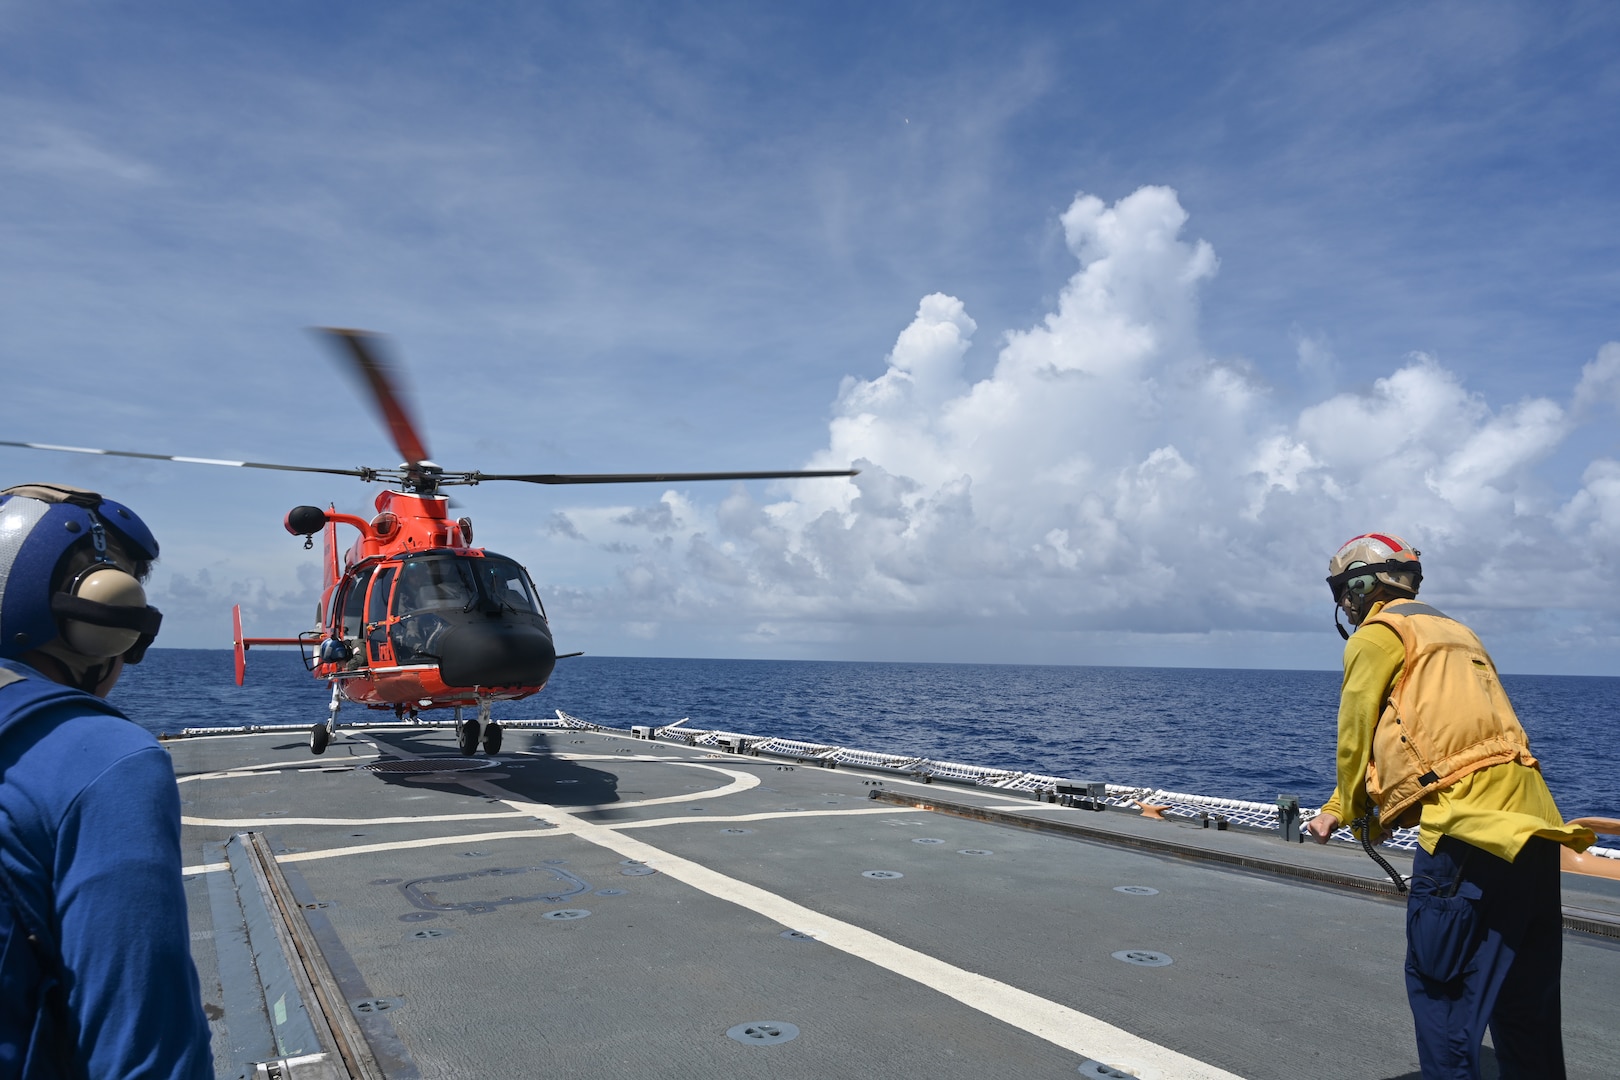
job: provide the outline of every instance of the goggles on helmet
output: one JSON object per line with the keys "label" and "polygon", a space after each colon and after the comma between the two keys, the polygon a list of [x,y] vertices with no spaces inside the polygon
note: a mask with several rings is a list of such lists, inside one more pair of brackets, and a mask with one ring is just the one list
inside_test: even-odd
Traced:
{"label": "goggles on helmet", "polygon": [[[1326,578],[1335,602],[1342,603],[1346,590],[1362,594],[1369,593],[1380,584],[1390,584],[1377,577],[1381,573],[1410,575],[1414,594],[1421,583],[1422,573],[1420,561],[1414,559],[1392,559],[1376,564],[1357,563],[1343,571]],[[1361,578],[1366,578],[1367,584],[1353,588],[1352,583]]]}

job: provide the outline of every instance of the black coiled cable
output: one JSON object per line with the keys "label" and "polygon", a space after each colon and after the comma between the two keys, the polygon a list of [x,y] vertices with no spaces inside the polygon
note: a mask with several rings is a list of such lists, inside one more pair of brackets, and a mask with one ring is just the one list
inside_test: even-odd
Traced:
{"label": "black coiled cable", "polygon": [[1361,830],[1358,838],[1367,854],[1385,871],[1397,888],[1398,893],[1404,894],[1407,890],[1406,881],[1386,859],[1376,851],[1370,839],[1370,815],[1364,815],[1351,823],[1352,835],[1356,835],[1357,828]]}

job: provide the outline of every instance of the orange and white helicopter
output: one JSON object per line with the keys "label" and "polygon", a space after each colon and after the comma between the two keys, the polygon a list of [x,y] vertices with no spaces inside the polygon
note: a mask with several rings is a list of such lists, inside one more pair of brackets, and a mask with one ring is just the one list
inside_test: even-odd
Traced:
{"label": "orange and white helicopter", "polygon": [[[417,718],[421,710],[454,708],[460,752],[498,754],[503,732],[490,715],[492,702],[527,698],[546,686],[558,658],[547,616],[527,570],[511,558],[474,546],[470,518],[453,518],[444,487],[504,480],[546,485],[699,481],[853,476],[856,470],[610,474],[499,474],[446,471],[432,461],[374,334],[353,330],[324,330],[368,388],[403,462],[396,469],[307,467],[0,441],[5,446],[346,476],[390,484],[375,500],[375,515],[368,519],[310,505],[294,507],[285,517],[285,528],[312,549],[314,533],[323,534],[323,588],[313,628],[288,638],[250,638],[243,634],[239,604],[232,612],[236,683],[243,684],[247,651],[254,646],[298,646],[311,673],[332,686],[327,718],[310,729],[310,751],[321,755],[337,730],[340,706],[346,702]],[[360,535],[340,558],[339,525],[352,526]],[[476,708],[476,718],[463,720],[463,709]]]}

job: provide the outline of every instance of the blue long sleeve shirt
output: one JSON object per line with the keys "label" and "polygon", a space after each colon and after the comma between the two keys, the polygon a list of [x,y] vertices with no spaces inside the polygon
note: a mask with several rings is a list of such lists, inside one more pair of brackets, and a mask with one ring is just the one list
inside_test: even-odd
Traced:
{"label": "blue long sleeve shirt", "polygon": [[[171,761],[151,735],[121,716],[107,715],[75,699],[58,703],[19,723],[8,723],[6,687],[0,687],[0,858],[20,901],[43,920],[59,945],[71,1031],[82,1073],[98,1080],[204,1080],[213,1076],[208,1024],[202,1012],[181,880],[180,807]],[[0,1078],[19,1077],[32,1019],[12,999],[0,1004]],[[56,1075],[35,1061],[25,1075]],[[44,680],[19,664],[11,670]]]}

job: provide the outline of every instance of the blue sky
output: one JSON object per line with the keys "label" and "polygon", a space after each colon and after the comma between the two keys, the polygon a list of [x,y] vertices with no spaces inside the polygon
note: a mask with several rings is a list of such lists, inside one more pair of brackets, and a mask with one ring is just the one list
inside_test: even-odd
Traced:
{"label": "blue sky", "polygon": [[[1322,575],[1339,541],[1372,528],[1402,532],[1428,552],[1427,595],[1476,621],[1506,670],[1613,674],[1620,637],[1620,447],[1614,417],[1620,397],[1620,185],[1620,17],[1609,4],[1372,4],[1347,13],[1288,4],[649,4],[137,5],[0,2],[0,369],[8,383],[3,438],[318,465],[392,465],[393,450],[306,328],[327,323],[388,331],[409,370],[432,452],[447,467],[509,472],[788,468],[863,460],[861,483],[561,490],[487,486],[461,493],[482,541],[527,563],[544,592],[561,644],[590,653],[1332,667],[1339,649]],[[294,503],[370,504],[359,482],[5,450],[4,475],[94,486],[140,509],[166,546],[152,593],[168,616],[162,645],[220,645],[238,598],[256,632],[287,633],[311,621],[315,561],[278,524]]]}

